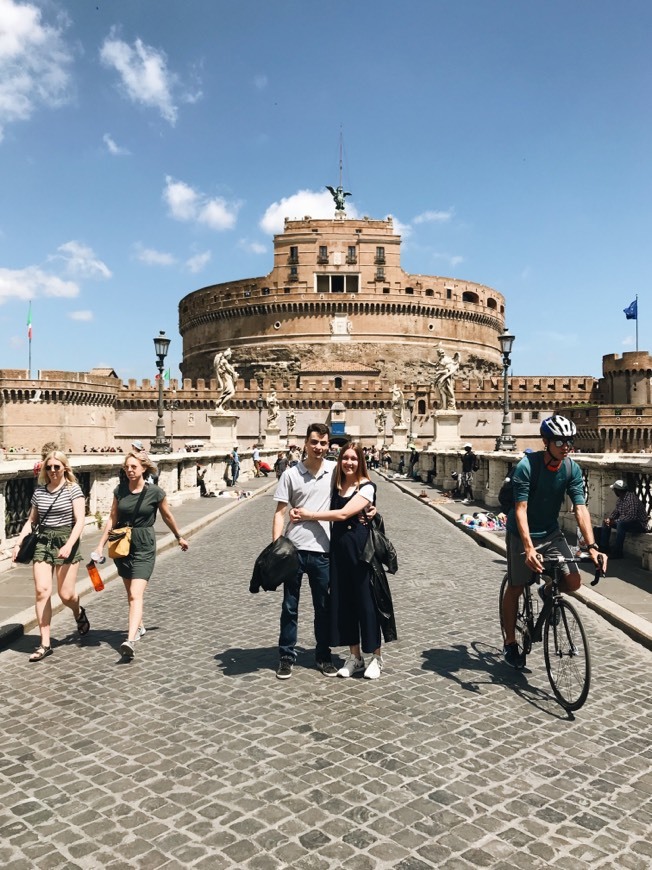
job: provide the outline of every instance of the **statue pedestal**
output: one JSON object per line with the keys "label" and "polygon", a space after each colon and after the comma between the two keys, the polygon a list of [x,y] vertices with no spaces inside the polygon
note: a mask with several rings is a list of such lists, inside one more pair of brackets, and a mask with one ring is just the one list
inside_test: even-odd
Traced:
{"label": "statue pedestal", "polygon": [[392,433],[393,437],[392,444],[392,449],[401,450],[406,450],[408,442],[408,427],[404,424],[399,424],[394,426]]}
{"label": "statue pedestal", "polygon": [[280,429],[278,426],[269,426],[265,428],[265,449],[276,450],[280,450],[283,446],[281,442]]}
{"label": "statue pedestal", "polygon": [[236,415],[227,411],[219,411],[212,414],[207,415],[210,426],[210,436],[209,441],[210,445],[230,453],[237,444],[237,424],[239,417]]}
{"label": "statue pedestal", "polygon": [[442,449],[459,449],[461,445],[460,428],[461,412],[449,410],[436,410],[434,413],[434,438],[428,447],[428,451],[432,452]]}

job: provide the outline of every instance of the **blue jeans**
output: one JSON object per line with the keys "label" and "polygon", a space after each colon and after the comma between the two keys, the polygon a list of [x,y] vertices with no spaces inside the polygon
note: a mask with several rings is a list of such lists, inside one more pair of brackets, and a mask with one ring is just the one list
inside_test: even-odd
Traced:
{"label": "blue jeans", "polygon": [[302,577],[304,573],[308,575],[314,610],[314,630],[316,641],[316,662],[331,661],[331,653],[329,639],[330,622],[329,603],[329,555],[325,553],[299,550],[299,569],[294,580],[285,584],[280,622],[279,649],[280,658],[296,659],[295,645],[297,641],[299,601]]}
{"label": "blue jeans", "polygon": [[[640,533],[643,531],[641,524],[638,520],[618,520],[616,523],[616,539],[615,544],[611,551],[611,555],[617,557],[622,557],[624,544],[625,539],[627,532]],[[611,528],[603,524],[601,531],[600,546],[603,551],[609,551],[609,544],[611,532]]]}
{"label": "blue jeans", "polygon": [[239,476],[240,470],[240,463],[231,463],[231,467],[232,482],[234,486]]}

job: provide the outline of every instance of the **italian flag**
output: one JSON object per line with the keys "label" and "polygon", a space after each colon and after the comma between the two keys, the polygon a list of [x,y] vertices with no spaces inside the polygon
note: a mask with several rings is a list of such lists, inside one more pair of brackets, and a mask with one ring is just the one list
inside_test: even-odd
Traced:
{"label": "italian flag", "polygon": [[28,340],[32,341],[32,317],[31,300],[29,304],[27,323],[27,334]]}

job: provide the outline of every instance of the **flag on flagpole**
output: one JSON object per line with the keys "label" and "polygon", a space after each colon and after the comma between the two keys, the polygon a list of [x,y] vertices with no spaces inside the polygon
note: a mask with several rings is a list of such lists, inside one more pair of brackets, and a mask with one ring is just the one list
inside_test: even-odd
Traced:
{"label": "flag on flagpole", "polygon": [[28,310],[27,325],[27,337],[31,342],[32,336],[32,316],[31,301],[30,301]]}
{"label": "flag on flagpole", "polygon": [[169,383],[170,379],[170,368],[168,368],[164,373],[164,381]]}
{"label": "flag on flagpole", "polygon": [[637,320],[637,297],[624,311],[627,320],[632,320],[630,319]]}

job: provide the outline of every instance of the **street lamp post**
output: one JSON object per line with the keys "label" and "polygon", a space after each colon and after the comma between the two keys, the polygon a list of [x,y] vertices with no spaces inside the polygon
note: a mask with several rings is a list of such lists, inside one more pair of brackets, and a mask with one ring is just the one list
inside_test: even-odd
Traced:
{"label": "street lamp post", "polygon": [[411,397],[405,402],[409,412],[409,424],[408,441],[408,445],[412,444],[413,432],[413,412],[415,404],[415,397]]}
{"label": "street lamp post", "polygon": [[256,400],[256,407],[258,411],[258,444],[259,448],[262,447],[262,428],[261,419],[262,411],[264,407],[264,399],[260,393]]}
{"label": "street lamp post", "polygon": [[170,411],[170,444],[171,452],[174,452],[174,435],[173,431],[174,425],[174,413],[180,406],[180,402],[176,400],[169,400],[166,404],[167,409]]}
{"label": "street lamp post", "polygon": [[508,374],[508,370],[511,363],[510,355],[515,337],[506,327],[504,331],[499,337],[501,352],[503,359],[503,411],[502,428],[501,433],[496,440],[495,449],[498,451],[507,451],[512,452],[516,450],[516,442],[511,433],[511,419],[509,399]]}
{"label": "street lamp post", "polygon": [[167,355],[171,339],[165,338],[165,331],[160,331],[159,336],[154,338],[155,352],[157,356],[158,380],[159,384],[158,395],[158,415],[156,429],[156,435],[154,439],[151,443],[150,451],[154,454],[169,453],[169,444],[165,436],[164,417],[163,385],[164,375],[164,362]]}

